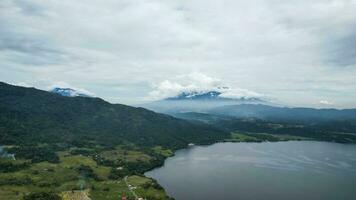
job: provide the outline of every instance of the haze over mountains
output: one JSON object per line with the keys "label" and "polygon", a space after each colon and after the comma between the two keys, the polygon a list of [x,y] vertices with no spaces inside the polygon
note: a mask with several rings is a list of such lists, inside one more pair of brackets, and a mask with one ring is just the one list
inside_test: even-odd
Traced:
{"label": "haze over mountains", "polygon": [[195,91],[193,92],[183,92],[178,95],[143,105],[143,107],[157,111],[170,114],[185,113],[189,113],[193,112],[230,117],[241,118],[254,118],[264,120],[295,121],[295,122],[322,121],[335,120],[339,121],[348,120],[356,120],[356,109],[320,109],[297,107],[296,108],[277,105],[257,97],[249,97],[229,98],[222,96],[221,92],[216,91],[200,92]]}
{"label": "haze over mountains", "polygon": [[[339,110],[335,109],[293,108],[271,106],[269,102],[254,98],[224,98],[217,92],[213,91],[197,93],[183,93],[177,96],[154,102],[143,106],[163,114],[156,113],[142,108],[138,108],[117,104],[111,104],[99,98],[90,98],[78,95],[69,96],[64,92],[48,92],[31,88],[24,88],[1,83],[0,104],[1,111],[0,125],[5,134],[1,139],[1,144],[12,144],[33,142],[35,138],[39,141],[69,143],[84,142],[89,143],[93,141],[108,144],[117,144],[131,142],[136,144],[153,146],[160,145],[175,149],[183,147],[190,143],[211,143],[229,137],[229,132],[239,131],[254,132],[264,132],[274,134],[285,134],[296,135],[330,141],[351,142],[355,140],[356,120],[356,109]],[[75,91],[67,88],[70,92]]]}
{"label": "haze over mountains", "polygon": [[304,122],[327,121],[351,121],[356,120],[356,109],[324,109],[302,108],[276,107],[267,105],[259,104],[251,105],[253,104],[244,104],[240,105],[223,106],[215,108],[208,111],[209,114],[224,115],[239,118],[255,118],[265,120],[281,121],[290,122],[292,121],[297,122]]}
{"label": "haze over mountains", "polygon": [[[239,97],[235,98],[231,97],[225,97],[221,91],[215,90],[210,91],[199,91],[181,92],[180,94],[157,101],[142,105],[142,106],[155,111],[176,116],[184,116],[176,114],[189,113],[197,113],[196,116],[200,113],[208,115],[213,115],[223,117],[231,117],[243,119],[246,118],[253,118],[263,120],[300,123],[312,122],[339,121],[352,121],[356,120],[356,109],[317,109],[311,108],[276,106],[267,101],[257,97]],[[59,88],[57,87],[49,91],[66,97],[93,97],[89,95],[70,88]]]}
{"label": "haze over mountains", "polygon": [[227,97],[220,91],[211,90],[213,91],[196,91],[182,92],[176,96],[168,97],[164,99],[141,105],[143,107],[153,110],[157,112],[167,113],[194,112],[205,112],[208,110],[221,106],[241,104],[248,103],[248,104],[269,103],[257,97]]}
{"label": "haze over mountains", "polygon": [[183,93],[179,95],[144,105],[144,107],[160,112],[166,113],[176,117],[197,123],[203,123],[212,125],[227,132],[242,131],[246,133],[262,133],[303,136],[309,138],[314,138],[318,140],[335,141],[348,143],[356,140],[356,109],[319,109],[311,108],[278,106],[268,101],[257,98],[222,98],[218,92],[210,91],[206,92]]}

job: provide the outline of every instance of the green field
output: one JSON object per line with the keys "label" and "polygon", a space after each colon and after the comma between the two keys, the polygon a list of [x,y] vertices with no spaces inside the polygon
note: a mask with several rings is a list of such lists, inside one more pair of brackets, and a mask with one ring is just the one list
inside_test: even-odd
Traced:
{"label": "green field", "polygon": [[[128,199],[135,199],[124,180],[124,176],[128,176],[127,182],[132,186],[137,194],[141,197],[160,200],[169,199],[162,188],[153,180],[145,177],[141,174],[132,171],[132,166],[140,168],[142,164],[143,166],[149,165],[151,161],[156,159],[153,155],[160,155],[165,158],[172,155],[172,151],[159,147],[155,147],[149,150],[153,154],[149,155],[138,148],[134,147],[127,148],[122,146],[118,146],[113,149],[99,151],[92,151],[93,155],[73,155],[71,150],[65,151],[57,152],[59,159],[58,163],[43,162],[33,163],[29,160],[12,160],[5,158],[0,158],[0,163],[10,163],[15,164],[28,163],[26,168],[11,172],[0,173],[0,195],[1,199],[12,200],[22,200],[27,194],[40,192],[55,193],[64,200],[85,200],[89,199],[96,200],[113,200],[125,193]],[[112,175],[113,171],[118,171],[122,176],[114,179]]]}

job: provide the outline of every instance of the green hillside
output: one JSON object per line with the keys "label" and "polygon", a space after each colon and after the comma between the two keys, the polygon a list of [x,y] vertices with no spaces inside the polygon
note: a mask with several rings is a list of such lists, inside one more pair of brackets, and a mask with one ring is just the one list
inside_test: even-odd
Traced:
{"label": "green hillside", "polygon": [[111,145],[113,146],[129,142],[139,145],[148,146],[154,146],[158,145],[173,149],[184,147],[189,143],[211,143],[226,137],[227,134],[211,127],[192,124],[183,120],[177,119],[170,116],[156,113],[142,108],[138,108],[117,104],[111,104],[99,98],[71,97],[63,97],[59,95],[31,88],[26,88],[9,85],[4,83],[0,83],[0,129],[1,135],[0,140],[0,144],[14,145],[18,144],[47,143],[55,143],[65,145],[86,145],[92,143],[101,144],[107,146]]}

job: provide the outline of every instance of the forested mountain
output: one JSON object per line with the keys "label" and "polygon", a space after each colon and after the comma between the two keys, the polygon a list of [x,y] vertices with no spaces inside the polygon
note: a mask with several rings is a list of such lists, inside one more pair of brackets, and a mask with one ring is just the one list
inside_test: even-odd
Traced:
{"label": "forested mountain", "polygon": [[111,104],[99,98],[71,97],[67,97],[33,88],[27,88],[9,85],[4,83],[0,83],[0,144],[7,144],[12,145],[16,144],[47,143],[59,143],[65,145],[76,145],[81,144],[85,146],[93,143],[107,145],[114,145],[129,142],[139,145],[149,146],[160,145],[165,147],[174,149],[183,147],[190,143],[211,143],[227,137],[227,133],[208,126],[193,124],[183,120],[174,118],[170,116],[153,112],[142,108],[138,108],[117,104]]}

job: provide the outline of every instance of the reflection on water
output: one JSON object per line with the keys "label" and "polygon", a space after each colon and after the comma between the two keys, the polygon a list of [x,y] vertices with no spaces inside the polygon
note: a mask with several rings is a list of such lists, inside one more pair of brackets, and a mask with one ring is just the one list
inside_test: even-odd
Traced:
{"label": "reflection on water", "polygon": [[349,145],[320,142],[279,142],[275,143],[222,143],[201,147],[194,147],[176,152],[175,156],[168,159],[163,167],[145,174],[154,178],[166,188],[167,192],[178,200],[189,199],[209,199],[216,198],[245,199],[257,200],[262,199],[305,199],[321,199],[325,200],[338,199],[356,199],[355,185],[356,181],[356,145]]}

